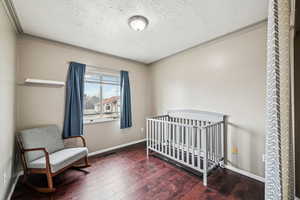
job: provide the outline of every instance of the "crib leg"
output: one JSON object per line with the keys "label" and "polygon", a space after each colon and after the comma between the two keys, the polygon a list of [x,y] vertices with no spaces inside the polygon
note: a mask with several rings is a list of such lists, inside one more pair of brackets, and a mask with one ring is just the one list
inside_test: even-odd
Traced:
{"label": "crib leg", "polygon": [[149,159],[149,149],[148,147],[146,153],[147,151],[147,159]]}
{"label": "crib leg", "polygon": [[206,186],[207,186],[207,172],[204,172],[203,175],[203,185]]}

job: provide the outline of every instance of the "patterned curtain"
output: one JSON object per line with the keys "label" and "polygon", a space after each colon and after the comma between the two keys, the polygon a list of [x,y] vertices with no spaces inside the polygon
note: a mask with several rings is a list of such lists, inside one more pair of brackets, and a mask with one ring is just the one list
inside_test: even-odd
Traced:
{"label": "patterned curtain", "polygon": [[290,88],[291,76],[290,71],[291,67],[290,58],[290,0],[270,0],[269,3],[268,30],[268,50],[267,73],[267,101],[266,152],[265,175],[265,200],[283,200],[294,199],[294,184],[293,145],[291,121],[291,107]]}

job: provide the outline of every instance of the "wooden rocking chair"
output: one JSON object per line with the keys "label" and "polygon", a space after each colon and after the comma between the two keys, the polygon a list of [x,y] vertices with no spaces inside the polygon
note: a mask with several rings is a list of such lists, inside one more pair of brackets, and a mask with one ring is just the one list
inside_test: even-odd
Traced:
{"label": "wooden rocking chair", "polygon": [[[21,152],[21,159],[24,172],[23,183],[35,190],[39,192],[47,193],[55,191],[52,178],[62,172],[71,167],[89,167],[88,158],[88,151],[85,140],[82,136],[75,136],[66,139],[75,138],[81,138],[83,147],[66,148],[60,132],[59,131],[57,125],[50,125],[44,127],[29,129],[21,131],[17,136],[17,142]],[[31,174],[45,174],[47,178],[48,187],[39,187],[32,185],[28,180],[28,176]],[[76,166],[75,164],[84,160],[84,165]]]}

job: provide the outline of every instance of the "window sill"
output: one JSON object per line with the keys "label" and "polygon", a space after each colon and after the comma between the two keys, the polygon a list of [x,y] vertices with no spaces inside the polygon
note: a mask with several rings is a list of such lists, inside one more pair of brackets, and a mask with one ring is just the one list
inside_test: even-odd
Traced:
{"label": "window sill", "polygon": [[86,125],[100,123],[108,122],[117,121],[120,119],[118,118],[109,118],[107,119],[102,119],[88,120],[84,120],[84,125]]}

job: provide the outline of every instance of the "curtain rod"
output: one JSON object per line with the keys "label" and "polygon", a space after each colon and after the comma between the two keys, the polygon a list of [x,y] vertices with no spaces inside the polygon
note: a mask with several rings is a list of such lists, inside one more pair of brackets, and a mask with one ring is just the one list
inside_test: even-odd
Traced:
{"label": "curtain rod", "polygon": [[[118,72],[118,74],[121,70],[122,72],[122,69],[118,70],[119,69],[114,69],[103,67],[93,65],[85,64],[87,67],[96,69],[100,69],[113,72]],[[130,71],[129,70],[125,70],[123,71],[128,71],[130,74]],[[75,61],[71,61],[67,63],[73,62],[77,62]]]}

